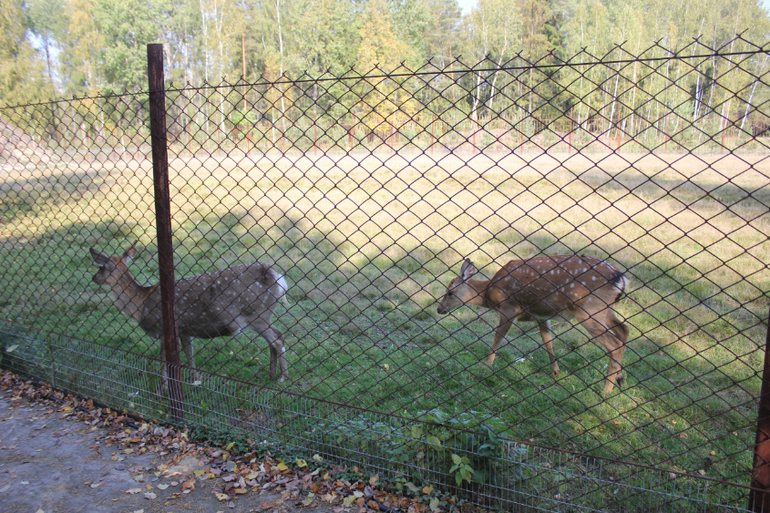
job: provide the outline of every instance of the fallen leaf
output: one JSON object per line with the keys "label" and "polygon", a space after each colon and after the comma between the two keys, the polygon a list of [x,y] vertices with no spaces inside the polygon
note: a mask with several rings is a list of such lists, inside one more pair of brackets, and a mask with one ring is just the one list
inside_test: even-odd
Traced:
{"label": "fallen leaf", "polygon": [[229,499],[229,497],[227,494],[221,493],[215,493],[216,498],[220,501],[225,501]]}
{"label": "fallen leaf", "polygon": [[284,463],[279,463],[277,466],[278,470],[283,471],[281,472],[286,471],[289,469],[287,465]]}
{"label": "fallen leaf", "polygon": [[355,500],[357,499],[354,495],[350,495],[343,500],[343,506],[346,507],[350,507]]}
{"label": "fallen leaf", "polygon": [[155,493],[151,492],[144,494],[144,497],[149,500],[155,499],[157,497]]}
{"label": "fallen leaf", "polygon": [[305,460],[297,458],[296,461],[296,463],[299,468],[303,468],[308,466],[307,462]]}
{"label": "fallen leaf", "polygon": [[375,486],[379,479],[379,477],[376,473],[375,475],[371,476],[369,480],[369,484],[373,486]]}
{"label": "fallen leaf", "polygon": [[158,484],[157,487],[158,489],[163,490],[167,489],[170,486],[167,484]]}
{"label": "fallen leaf", "polygon": [[132,488],[128,490],[123,493],[130,494],[135,494],[139,493],[143,491],[141,488]]}

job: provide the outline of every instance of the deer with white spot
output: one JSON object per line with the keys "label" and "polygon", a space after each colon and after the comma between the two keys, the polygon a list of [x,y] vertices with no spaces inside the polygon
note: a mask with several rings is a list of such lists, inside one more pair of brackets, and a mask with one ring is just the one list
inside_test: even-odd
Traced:
{"label": "deer with white spot", "polygon": [[[280,368],[279,382],[288,378],[283,334],[273,326],[271,319],[278,302],[287,292],[286,279],[267,264],[253,263],[239,265],[193,277],[177,280],[175,284],[177,327],[180,340],[195,380],[197,375],[194,359],[193,338],[206,339],[235,335],[247,328],[253,329],[269,343],[271,355],[270,376],[277,377]],[[116,305],[124,315],[136,321],[145,333],[161,341],[161,361],[165,363],[160,285],[143,286],[138,283],[128,269],[127,264],[136,254],[136,242],[121,256],[109,257],[91,248],[90,253],[99,270],[93,278],[94,283],[109,285]],[[164,395],[167,390],[167,368],[163,364],[161,390]]]}
{"label": "deer with white spot", "polygon": [[610,362],[603,393],[610,394],[616,382],[622,385],[621,363],[629,333],[628,327],[618,319],[612,309],[629,284],[624,273],[605,261],[594,258],[574,255],[541,257],[511,261],[501,268],[491,280],[475,280],[470,278],[478,271],[467,258],[462,265],[460,275],[452,280],[438,307],[438,314],[444,314],[465,304],[471,304],[495,310],[499,315],[499,322],[487,363],[491,368],[500,345],[514,321],[538,321],[541,336],[549,355],[553,377],[557,376],[559,371],[552,345],[550,319],[558,315],[569,315],[575,319],[595,338],[602,342],[609,353]]}

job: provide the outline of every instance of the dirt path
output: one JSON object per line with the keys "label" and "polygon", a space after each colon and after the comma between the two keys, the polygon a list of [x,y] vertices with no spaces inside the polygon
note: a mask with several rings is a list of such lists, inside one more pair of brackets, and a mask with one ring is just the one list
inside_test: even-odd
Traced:
{"label": "dirt path", "polygon": [[153,452],[127,454],[109,441],[106,429],[89,426],[71,413],[63,412],[52,404],[32,403],[8,391],[0,391],[0,510],[4,513],[62,513],[169,512],[268,511],[316,513],[351,510],[332,506],[318,506],[318,502],[307,508],[296,508],[304,498],[295,492],[269,493],[264,491],[250,492],[231,500],[218,500],[214,492],[223,485],[222,480],[201,475],[205,466],[200,458],[186,456],[176,463],[174,453],[163,455]]}

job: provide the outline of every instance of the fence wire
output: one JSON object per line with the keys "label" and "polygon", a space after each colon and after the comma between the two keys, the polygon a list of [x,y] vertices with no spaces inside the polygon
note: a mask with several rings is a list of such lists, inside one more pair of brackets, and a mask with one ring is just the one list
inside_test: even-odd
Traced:
{"label": "fence wire", "polygon": [[[465,455],[474,477],[459,486],[478,504],[538,511],[670,511],[743,510],[752,467],[768,314],[770,181],[767,52],[738,37],[727,54],[696,41],[674,55],[658,44],[636,56],[619,47],[602,57],[582,53],[564,61],[552,55],[532,64],[519,56],[505,64],[488,61],[387,71],[167,89],[166,94],[172,216],[177,280],[211,273],[204,291],[201,279],[184,281],[176,301],[181,334],[199,334],[182,358],[186,421],[217,428],[258,433],[268,443],[291,444],[416,480],[456,486],[452,455]],[[123,407],[163,417],[170,406],[162,394],[159,340],[150,336],[158,305],[147,286],[159,281],[146,93],[66,100],[0,109],[0,252],[2,365]],[[598,260],[554,269],[575,277],[563,282],[543,275],[521,291],[502,282],[492,287],[526,309],[487,365],[499,319],[491,296],[441,315],[447,288],[469,258],[481,284],[511,260],[573,254]],[[630,330],[622,357],[623,384],[605,394],[604,384],[614,367],[604,343],[624,339],[606,315],[610,308]],[[534,318],[543,304],[551,305],[557,378]],[[225,268],[255,264],[251,286],[222,285]],[[622,282],[607,269],[621,271],[629,282],[622,294],[601,295]],[[568,300],[570,285],[587,290],[577,308]],[[223,337],[247,321],[258,331]],[[283,334],[287,370],[282,374],[279,334]],[[218,308],[231,317],[214,329]],[[232,308],[250,292],[249,305]]]}

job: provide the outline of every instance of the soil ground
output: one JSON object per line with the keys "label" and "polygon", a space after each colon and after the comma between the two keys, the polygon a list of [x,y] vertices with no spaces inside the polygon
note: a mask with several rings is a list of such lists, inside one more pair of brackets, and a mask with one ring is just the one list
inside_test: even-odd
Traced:
{"label": "soil ground", "polygon": [[[0,510],[4,513],[108,513],[138,512],[149,513],[259,511],[321,513],[350,510],[332,506],[296,507],[302,499],[291,492],[259,492],[242,495],[233,500],[219,501],[214,493],[221,480],[195,476],[195,471],[204,468],[201,459],[186,455],[177,461],[178,455],[171,453],[163,456],[153,452],[125,454],[107,441],[106,429],[91,426],[49,404],[31,402],[9,391],[0,391]],[[190,479],[194,479],[194,489],[181,489]]]}

